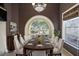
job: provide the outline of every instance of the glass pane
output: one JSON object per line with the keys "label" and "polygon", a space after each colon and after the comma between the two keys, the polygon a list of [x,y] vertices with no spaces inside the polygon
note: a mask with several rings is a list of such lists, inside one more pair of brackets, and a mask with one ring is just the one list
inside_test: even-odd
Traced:
{"label": "glass pane", "polygon": [[44,19],[40,18],[36,18],[32,23],[31,28],[31,33],[34,34],[38,34],[45,35],[49,34],[49,27],[47,23]]}
{"label": "glass pane", "polygon": [[[79,50],[79,17],[74,18],[69,20],[64,21],[64,25],[65,35],[65,41],[71,45],[78,50]],[[77,53],[78,53],[78,52],[77,51]]]}

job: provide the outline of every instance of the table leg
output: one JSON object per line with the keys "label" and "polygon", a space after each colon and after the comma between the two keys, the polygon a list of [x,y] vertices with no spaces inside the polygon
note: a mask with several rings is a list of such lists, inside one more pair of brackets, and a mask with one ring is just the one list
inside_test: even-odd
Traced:
{"label": "table leg", "polygon": [[31,52],[31,57],[32,55],[32,50]]}
{"label": "table leg", "polygon": [[50,50],[50,56],[54,55],[53,54],[53,50],[54,49]]}
{"label": "table leg", "polygon": [[26,48],[23,48],[23,55],[26,56]]}

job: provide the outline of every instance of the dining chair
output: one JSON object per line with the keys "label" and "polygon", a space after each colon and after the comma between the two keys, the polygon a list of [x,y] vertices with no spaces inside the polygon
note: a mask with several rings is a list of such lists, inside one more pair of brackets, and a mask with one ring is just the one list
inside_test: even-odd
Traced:
{"label": "dining chair", "polygon": [[56,47],[58,43],[58,37],[54,37],[49,40],[50,42],[53,46],[54,47]]}
{"label": "dining chair", "polygon": [[23,38],[21,34],[20,33],[19,39],[20,37],[20,41],[23,46],[26,44],[24,39]]}
{"label": "dining chair", "polygon": [[[20,43],[17,38],[17,35],[14,36],[14,40],[15,52],[16,56],[23,56],[23,47]],[[28,52],[27,51],[26,56],[30,55],[30,52]]]}
{"label": "dining chair", "polygon": [[26,43],[29,43],[27,42],[31,40],[31,39],[29,35],[28,36],[24,35],[24,39]]}
{"label": "dining chair", "polygon": [[53,44],[56,45],[58,41],[58,37],[57,36],[55,37],[54,38]]}
{"label": "dining chair", "polygon": [[59,39],[57,45],[55,47],[54,45],[53,54],[54,55],[56,56],[57,55],[61,56],[62,54],[62,50],[64,42],[64,40],[63,39]]}
{"label": "dining chair", "polygon": [[[58,40],[55,41],[55,39],[53,44],[52,42],[53,48],[54,46],[53,51],[53,55],[56,55],[54,56],[59,55],[61,56],[63,46],[64,42],[64,40],[62,39],[60,39]],[[49,49],[47,52],[46,50],[46,55],[49,56],[50,56],[49,51],[50,53]]]}
{"label": "dining chair", "polygon": [[54,39],[51,39],[49,40],[51,44],[54,44]]}

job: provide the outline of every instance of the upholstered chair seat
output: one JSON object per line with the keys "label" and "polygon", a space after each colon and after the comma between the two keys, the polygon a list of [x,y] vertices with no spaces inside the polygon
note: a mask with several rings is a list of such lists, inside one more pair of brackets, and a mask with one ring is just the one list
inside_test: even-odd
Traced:
{"label": "upholstered chair seat", "polygon": [[58,48],[54,48],[53,51],[54,54],[60,53],[59,49]]}

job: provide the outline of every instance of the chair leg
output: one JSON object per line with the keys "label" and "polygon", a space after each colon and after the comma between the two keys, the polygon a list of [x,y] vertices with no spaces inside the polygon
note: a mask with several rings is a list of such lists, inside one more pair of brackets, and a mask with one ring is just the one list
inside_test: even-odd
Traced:
{"label": "chair leg", "polygon": [[62,56],[61,52],[60,55],[61,56]]}
{"label": "chair leg", "polygon": [[30,53],[31,55],[32,57],[32,52]]}
{"label": "chair leg", "polygon": [[46,57],[47,55],[47,49],[46,51]]}
{"label": "chair leg", "polygon": [[32,56],[32,51],[27,51],[26,54],[28,56]]}
{"label": "chair leg", "polygon": [[46,56],[50,56],[50,51],[48,50],[46,50],[45,54],[46,52]]}
{"label": "chair leg", "polygon": [[32,50],[28,55],[28,56],[32,56]]}

